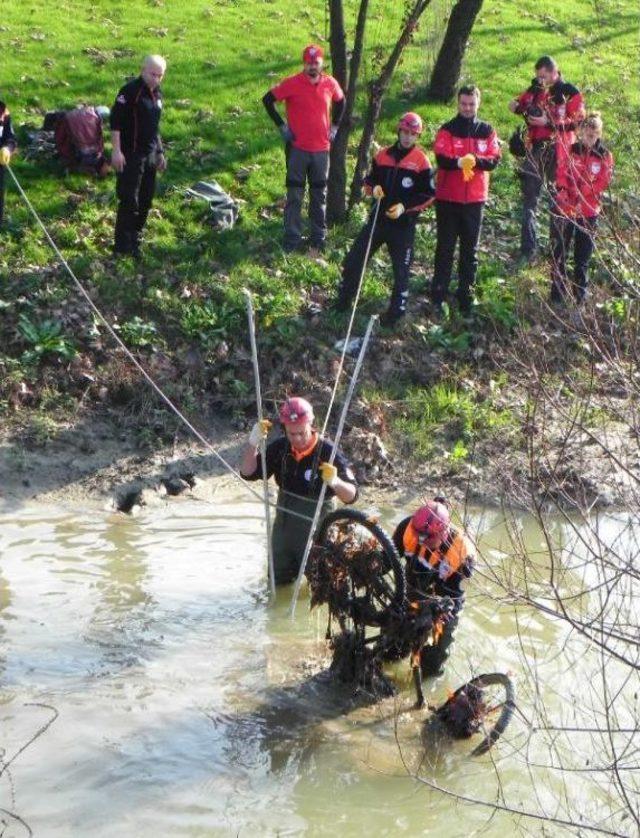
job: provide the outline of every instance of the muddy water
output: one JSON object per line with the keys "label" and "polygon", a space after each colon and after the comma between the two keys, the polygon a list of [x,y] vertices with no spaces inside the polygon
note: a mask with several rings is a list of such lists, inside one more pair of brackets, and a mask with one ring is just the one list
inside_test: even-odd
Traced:
{"label": "muddy water", "polygon": [[[0,741],[6,761],[51,718],[54,707],[59,718],[0,775],[0,807],[22,817],[36,835],[56,836],[372,835],[469,835],[485,826],[484,834],[515,834],[514,817],[456,803],[408,775],[416,766],[428,781],[483,799],[494,799],[499,787],[519,803],[535,802],[531,779],[512,756],[518,740],[519,722],[513,724],[511,739],[493,752],[497,761],[468,759],[469,743],[450,745],[421,765],[420,729],[425,714],[409,710],[412,701],[406,665],[395,667],[400,696],[370,707],[356,706],[322,676],[326,663],[324,614],[311,614],[303,597],[293,624],[287,614],[290,590],[282,592],[275,607],[266,605],[262,509],[232,488],[212,505],[185,500],[135,518],[92,511],[87,514],[46,507],[26,508],[0,517]],[[561,638],[558,627],[535,613],[527,616],[527,639],[516,644],[513,609],[484,597],[481,582],[469,597],[447,675],[430,684],[429,700],[443,700],[447,691],[481,670],[521,670],[522,642],[541,670],[553,664],[547,653]],[[506,536],[498,514],[488,513],[474,520],[484,530],[485,554],[502,562]],[[6,836],[28,834],[23,825],[5,815]],[[554,798],[553,778],[544,778],[534,795]],[[525,524],[524,535],[533,548],[540,545],[539,535]],[[390,527],[399,516],[383,509],[383,517]]]}

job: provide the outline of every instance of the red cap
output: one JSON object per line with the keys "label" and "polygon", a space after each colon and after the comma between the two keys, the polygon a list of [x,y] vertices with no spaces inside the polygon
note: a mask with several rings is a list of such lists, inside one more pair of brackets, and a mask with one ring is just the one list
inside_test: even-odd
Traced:
{"label": "red cap", "polygon": [[419,535],[423,535],[429,538],[434,538],[438,536],[444,538],[450,525],[450,513],[446,506],[442,503],[435,501],[429,501],[415,512],[411,520],[412,525]]}
{"label": "red cap", "polygon": [[421,118],[416,112],[406,112],[400,119],[398,125],[398,130],[405,130],[418,135],[422,134],[423,128],[423,123]]}
{"label": "red cap", "polygon": [[279,419],[283,424],[296,425],[300,425],[313,420],[314,417],[312,405],[305,399],[300,397],[291,397],[284,402],[281,407],[279,413]]}
{"label": "red cap", "polygon": [[304,63],[310,63],[318,60],[324,58],[324,53],[323,48],[314,44],[311,44],[306,47],[303,52],[302,59]]}

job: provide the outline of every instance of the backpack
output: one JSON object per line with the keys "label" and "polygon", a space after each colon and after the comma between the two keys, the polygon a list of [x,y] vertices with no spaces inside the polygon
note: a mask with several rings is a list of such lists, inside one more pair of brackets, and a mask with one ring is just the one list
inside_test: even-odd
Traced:
{"label": "backpack", "polygon": [[186,195],[192,198],[206,201],[212,214],[214,226],[220,229],[230,229],[234,226],[239,214],[239,208],[235,201],[222,188],[216,181],[207,182],[200,181],[185,190]]}
{"label": "backpack", "polygon": [[79,107],[65,113],[57,121],[55,127],[55,141],[57,153],[65,165],[75,169],[94,171],[99,168],[104,160],[104,145],[101,118],[93,107]]}

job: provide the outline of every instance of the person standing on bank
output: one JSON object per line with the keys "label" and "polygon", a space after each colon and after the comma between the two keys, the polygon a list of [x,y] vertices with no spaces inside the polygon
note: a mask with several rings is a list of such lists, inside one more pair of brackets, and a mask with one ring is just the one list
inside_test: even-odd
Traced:
{"label": "person standing on bank", "polygon": [[[278,506],[272,530],[272,543],[276,585],[291,583],[298,575],[323,481],[328,485],[321,515],[327,514],[333,507],[333,496],[349,505],[356,500],[358,492],[355,477],[344,455],[338,449],[332,466],[328,464],[334,445],[329,439],[321,438],[314,426],[313,408],[307,400],[299,397],[291,397],[284,402],[279,412],[279,418],[284,428],[285,435],[268,444],[266,450],[267,477],[273,476],[278,486]],[[240,473],[246,480],[255,481],[263,478],[259,447],[272,425],[267,419],[253,426],[240,466]]]}
{"label": "person standing on bank", "polygon": [[139,256],[141,236],[153,201],[157,171],[163,172],[166,168],[166,161],[159,133],[159,125],[162,112],[163,100],[160,85],[166,71],[166,60],[158,55],[150,55],[145,58],[140,75],[120,89],[110,115],[112,146],[112,165],[117,175],[117,190],[118,205],[115,229],[114,253]]}
{"label": "person standing on bank", "polygon": [[[330,146],[337,132],[344,109],[344,94],[338,82],[331,76],[323,72],[324,51],[318,45],[308,45],[303,52],[303,71],[285,79],[265,94],[262,101],[270,117],[279,129],[286,146],[286,174],[287,198],[284,214],[284,249],[288,252],[299,250],[302,245],[302,223],[301,214],[306,182],[309,182],[309,197],[310,255],[317,255],[324,249],[326,237],[326,201]],[[282,118],[274,105],[279,101],[285,101],[286,123]]]}
{"label": "person standing on bank", "polygon": [[[551,223],[552,268],[551,301],[557,303],[573,300],[578,306],[583,303],[587,294],[589,264],[594,250],[596,226],[600,212],[602,194],[609,186],[613,172],[613,157],[602,142],[603,124],[600,114],[595,112],[587,115],[578,129],[578,140],[570,146],[569,151],[558,162],[556,184],[556,200]],[[566,263],[572,241],[574,249],[573,282],[568,280]]]}
{"label": "person standing on bank", "polygon": [[554,59],[549,56],[542,56],[535,64],[536,75],[528,89],[509,102],[509,110],[524,117],[527,128],[525,143],[526,154],[520,172],[520,179],[523,205],[519,262],[523,265],[530,263],[537,254],[536,210],[543,186],[549,190],[553,199],[557,163],[575,140],[575,130],[584,116],[584,102],[581,93],[575,86],[564,81]]}
{"label": "person standing on bank", "polygon": [[501,150],[496,133],[490,124],[479,120],[477,116],[481,97],[479,89],[474,86],[462,86],[458,92],[458,114],[452,120],[441,126],[435,138],[434,149],[438,166],[436,184],[436,209],[437,237],[431,299],[437,313],[446,299],[451,277],[456,243],[459,242],[458,280],[457,299],[461,312],[465,315],[470,313],[478,261],[477,256],[484,206],[488,198],[490,172],[495,169],[501,159]]}
{"label": "person standing on bank", "polygon": [[381,202],[372,236],[372,228],[376,214],[375,208],[353,243],[343,265],[342,280],[335,308],[342,311],[347,310],[356,294],[369,241],[371,240],[370,257],[385,243],[391,258],[394,277],[394,285],[388,309],[379,320],[382,326],[391,327],[406,314],[410,271],[413,258],[416,224],[419,213],[431,204],[434,198],[433,171],[427,155],[416,143],[424,127],[419,114],[408,112],[402,116],[398,124],[398,139],[394,144],[379,151],[364,182],[365,193]]}
{"label": "person standing on bank", "polygon": [[5,193],[6,185],[5,183],[6,167],[10,164],[11,156],[15,149],[17,144],[15,135],[12,128],[11,118],[9,110],[4,102],[0,100],[0,226],[2,226],[4,219],[4,209]]}

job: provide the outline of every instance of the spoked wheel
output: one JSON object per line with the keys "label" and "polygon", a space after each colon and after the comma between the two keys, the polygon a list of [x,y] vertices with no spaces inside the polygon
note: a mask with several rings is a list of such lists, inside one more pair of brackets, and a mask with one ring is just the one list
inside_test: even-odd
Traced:
{"label": "spoked wheel", "polygon": [[383,627],[394,613],[398,613],[404,606],[406,584],[404,570],[394,545],[389,537],[375,521],[361,510],[341,509],[327,515],[320,524],[309,561],[307,573],[312,594],[311,605],[327,603],[332,614],[336,616],[344,630],[347,618],[356,625]]}
{"label": "spoked wheel", "polygon": [[504,673],[488,673],[476,677],[459,687],[447,701],[435,711],[435,715],[445,726],[450,734],[456,738],[466,738],[477,732],[484,733],[484,739],[471,751],[471,756],[479,756],[486,753],[500,737],[509,723],[516,708],[514,687],[510,678]]}

